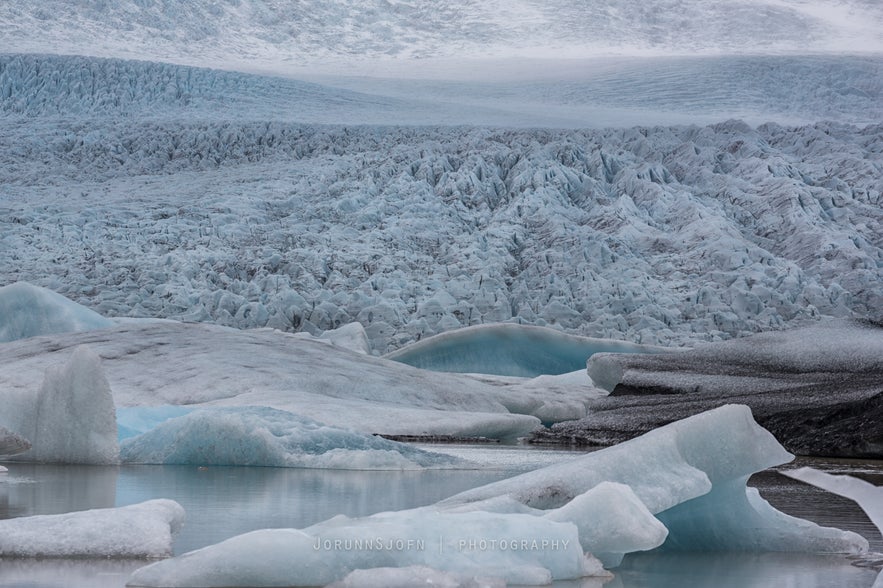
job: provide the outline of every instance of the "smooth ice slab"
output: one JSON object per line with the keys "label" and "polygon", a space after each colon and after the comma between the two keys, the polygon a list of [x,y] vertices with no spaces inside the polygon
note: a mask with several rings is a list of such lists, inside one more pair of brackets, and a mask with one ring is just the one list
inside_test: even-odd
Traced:
{"label": "smooth ice slab", "polygon": [[630,486],[637,496],[668,528],[667,547],[688,549],[730,549],[857,553],[867,550],[867,541],[853,533],[822,527],[784,514],[774,509],[745,483],[752,473],[790,461],[794,457],[784,450],[771,434],[756,424],[747,406],[727,405],[665,426],[628,441],[568,462],[557,464],[461,493],[443,501],[443,505],[461,504],[505,496],[535,508],[554,508],[604,481],[612,481]]}
{"label": "smooth ice slab", "polygon": [[18,282],[0,288],[0,342],[7,342],[42,335],[107,328],[114,324],[111,320],[50,290],[22,282]]}
{"label": "smooth ice slab", "polygon": [[607,352],[642,353],[664,351],[664,348],[619,341],[576,336],[549,328],[505,323],[473,326],[445,332],[409,345],[386,355],[387,358],[421,368],[435,371],[490,374],[525,377],[536,377],[542,375],[558,375],[583,369],[588,358],[596,353]]}
{"label": "smooth ice slab", "polygon": [[172,536],[180,527],[184,518],[184,510],[178,503],[164,498],[123,507],[83,511],[54,515],[43,515],[0,520],[0,557],[107,558],[156,558],[169,556],[172,552]]}
{"label": "smooth ice slab", "polygon": [[121,446],[122,462],[149,464],[225,465],[350,469],[412,469],[449,466],[462,462],[456,458],[421,450],[405,444],[325,425],[289,412],[265,407],[246,406],[203,408],[165,421],[141,435],[124,440]]}
{"label": "smooth ice slab", "polygon": [[341,580],[332,584],[327,588],[412,588],[416,586],[430,586],[440,588],[505,588],[507,584],[503,579],[486,576],[476,576],[470,577],[437,570],[424,566],[410,566],[402,568],[379,568],[354,570]]}

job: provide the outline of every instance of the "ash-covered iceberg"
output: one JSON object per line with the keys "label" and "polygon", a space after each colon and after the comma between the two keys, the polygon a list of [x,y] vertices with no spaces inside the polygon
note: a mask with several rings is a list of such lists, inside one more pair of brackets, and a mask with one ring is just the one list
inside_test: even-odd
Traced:
{"label": "ash-covered iceberg", "polygon": [[0,557],[21,558],[157,558],[172,555],[172,537],[182,525],[185,511],[177,502],[165,499],[156,499],[124,507],[90,510],[63,514],[23,517],[0,521]]}
{"label": "ash-covered iceberg", "polygon": [[7,342],[42,335],[70,332],[77,332],[110,327],[113,322],[97,313],[50,290],[22,282],[18,282],[0,288],[0,342]]}
{"label": "ash-covered iceberg", "polygon": [[98,355],[85,346],[78,346],[62,366],[48,366],[37,394],[20,400],[18,407],[12,406],[2,418],[31,440],[32,449],[20,453],[11,459],[55,463],[114,464],[119,462],[119,449],[114,401]]}
{"label": "ash-covered iceberg", "polygon": [[557,424],[541,434],[544,439],[576,439],[591,445],[617,443],[660,426],[728,402],[750,405],[757,422],[770,431],[791,452],[807,455],[877,458],[883,456],[883,429],[878,425],[883,416],[883,327],[868,321],[831,320],[785,331],[761,333],[744,338],[698,345],[688,352],[675,352],[662,355],[640,354],[598,354],[588,361],[588,373],[595,384],[608,390],[611,395],[594,400],[586,417],[574,422]]}
{"label": "ash-covered iceberg", "polygon": [[[208,407],[166,420],[141,435],[125,439],[121,445],[121,460],[130,463],[299,467],[306,468],[394,470],[450,466],[461,462],[455,458],[422,450],[382,438],[328,426],[286,411],[258,406],[238,407]],[[127,409],[128,413],[143,411],[152,414],[157,412],[151,406],[143,409]],[[166,409],[159,414],[170,414]]]}

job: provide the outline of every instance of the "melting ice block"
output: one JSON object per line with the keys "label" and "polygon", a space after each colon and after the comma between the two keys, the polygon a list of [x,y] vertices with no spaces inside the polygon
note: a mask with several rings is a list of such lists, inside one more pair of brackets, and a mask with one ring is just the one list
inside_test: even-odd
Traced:
{"label": "melting ice block", "polygon": [[50,290],[32,285],[25,282],[18,282],[0,288],[0,342],[7,342],[41,335],[102,329],[113,325],[112,321],[89,309],[72,301],[65,297]]}
{"label": "melting ice block", "polygon": [[461,493],[443,501],[443,505],[461,504],[505,496],[535,508],[556,508],[606,480],[628,485],[645,506],[664,523],[669,532],[665,547],[689,549],[741,549],[780,551],[837,552],[857,553],[867,550],[867,542],[857,534],[823,527],[779,512],[745,484],[752,473],[790,461],[794,457],[784,450],[771,434],[756,424],[747,406],[727,405],[662,427],[630,441],[589,454],[584,457],[537,470]]}
{"label": "melting ice block", "polygon": [[[408,445],[373,436],[328,426],[286,411],[257,406],[203,408],[165,421],[141,435],[125,439],[120,447],[123,462],[158,464],[235,465],[345,469],[411,469],[448,466],[460,462],[456,458],[421,450]],[[127,417],[131,422],[139,411],[162,416],[169,415],[169,410],[128,408]]]}
{"label": "melting ice block", "polygon": [[184,509],[173,500],[159,499],[123,507],[83,511],[64,514],[23,517],[0,521],[0,557],[46,557],[73,558],[82,557],[109,558],[154,558],[170,556],[172,535],[180,528],[184,518]]}

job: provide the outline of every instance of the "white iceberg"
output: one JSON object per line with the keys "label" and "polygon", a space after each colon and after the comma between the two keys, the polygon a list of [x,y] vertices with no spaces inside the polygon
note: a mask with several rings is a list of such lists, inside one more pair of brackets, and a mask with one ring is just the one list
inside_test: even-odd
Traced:
{"label": "white iceberg", "polygon": [[108,328],[114,324],[111,320],[50,290],[22,282],[18,282],[0,288],[0,342],[7,342],[34,336]]}
{"label": "white iceberg", "polygon": [[624,553],[659,547],[695,550],[768,550],[840,553],[859,553],[867,550],[867,541],[853,533],[821,527],[776,511],[745,485],[750,473],[791,459],[770,434],[758,426],[745,406],[725,406],[673,424],[621,445],[456,495],[431,507],[385,513],[359,519],[338,516],[303,530],[277,529],[256,531],[137,570],[129,582],[134,586],[255,586],[320,585],[340,580],[353,570],[420,565],[458,574],[482,573],[500,577],[509,582],[542,584],[554,580],[602,574],[601,562],[585,552],[601,557],[608,566],[616,566]]}
{"label": "white iceberg", "polygon": [[824,527],[781,513],[773,508],[746,484],[751,474],[789,461],[794,457],[784,450],[771,434],[757,425],[746,406],[727,405],[662,427],[629,441],[578,458],[460,493],[444,501],[442,505],[464,504],[506,496],[533,508],[556,508],[606,480],[628,485],[644,505],[664,523],[669,533],[664,547],[679,549],[796,551],[850,553],[867,552],[868,542],[854,533]]}
{"label": "white iceberg", "polygon": [[871,521],[883,535],[883,487],[875,486],[871,483],[853,476],[843,475],[834,475],[809,467],[803,467],[797,469],[781,471],[782,474],[855,501],[868,516]]}
{"label": "white iceberg", "polygon": [[42,515],[0,520],[0,557],[117,558],[157,558],[169,556],[172,552],[172,536],[180,527],[184,518],[184,510],[178,503],[164,498],[123,507],[92,510],[53,515]]}
{"label": "white iceberg", "polygon": [[[85,346],[78,346],[62,366],[48,366],[43,381],[35,397],[31,397],[18,413],[17,428],[26,433],[31,440],[32,448],[10,458],[16,460],[59,463],[114,464],[119,462],[119,452],[115,408],[110,388],[101,366],[101,358]],[[14,408],[10,408],[5,418],[16,417]]]}
{"label": "white iceberg", "polygon": [[470,576],[488,574],[516,584],[546,585],[554,580],[608,575],[599,561],[585,554],[580,543],[579,526],[567,520],[567,516],[581,516],[589,503],[578,503],[570,507],[572,511],[555,521],[555,510],[540,516],[530,513],[473,511],[459,512],[441,510],[431,507],[378,514],[363,518],[352,519],[341,515],[304,529],[266,529],[243,534],[214,545],[138,569],[130,578],[129,585],[174,587],[207,586],[319,586],[340,580],[353,570],[389,567],[427,566],[438,570]]}
{"label": "white iceberg", "polygon": [[122,461],[129,463],[263,466],[344,469],[413,469],[449,466],[463,462],[450,456],[424,451],[402,443],[328,426],[288,412],[271,408],[246,406],[202,408],[168,420],[140,435],[122,441],[120,452]]}

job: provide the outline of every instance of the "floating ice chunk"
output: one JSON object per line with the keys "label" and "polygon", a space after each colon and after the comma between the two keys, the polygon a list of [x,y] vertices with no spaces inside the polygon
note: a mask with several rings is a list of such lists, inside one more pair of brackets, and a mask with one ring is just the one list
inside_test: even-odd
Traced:
{"label": "floating ice chunk", "polygon": [[402,568],[380,568],[355,570],[339,581],[331,584],[327,588],[413,588],[417,586],[428,586],[440,588],[505,588],[507,584],[504,579],[485,576],[465,577],[456,573],[445,572],[424,566],[411,566]]}
{"label": "floating ice chunk", "polygon": [[387,354],[386,358],[433,371],[492,374],[527,377],[534,377],[546,374],[557,375],[584,369],[588,358],[595,353],[604,352],[649,353],[662,351],[662,348],[619,341],[584,337],[568,334],[548,328],[507,323],[471,326],[436,335]]}
{"label": "floating ice chunk", "polygon": [[785,475],[855,501],[868,516],[872,523],[883,533],[883,487],[875,486],[868,482],[852,476],[844,475],[832,475],[810,467],[804,467],[780,472]]}
{"label": "floating ice chunk", "polygon": [[139,569],[130,578],[129,585],[174,587],[195,586],[317,586],[340,580],[353,570],[420,565],[464,575],[490,575],[518,584],[547,584],[553,580],[609,575],[597,560],[583,553],[576,525],[530,514],[474,512],[443,512],[430,506],[418,509],[383,513],[363,518],[336,517],[304,529],[266,529],[240,535],[217,544]]}
{"label": "floating ice chunk", "polygon": [[18,460],[59,463],[114,464],[119,461],[115,408],[110,388],[101,366],[101,359],[86,346],[79,346],[73,352],[65,365],[49,367],[36,397],[32,414],[21,414],[20,430],[31,431],[32,449],[12,458]]}
{"label": "floating ice chunk", "polygon": [[4,474],[8,472],[8,470],[6,467],[2,466],[0,466],[0,474]]}
{"label": "floating ice chunk", "polygon": [[41,335],[102,329],[113,325],[112,321],[52,291],[23,282],[18,282],[0,288],[0,342],[7,342]]}
{"label": "floating ice chunk", "polygon": [[745,406],[727,405],[662,427],[630,441],[589,454],[584,457],[540,469],[464,492],[442,501],[441,505],[456,505],[505,495],[534,508],[556,508],[606,480],[628,485],[649,511],[657,515],[670,531],[665,546],[680,548],[781,550],[820,552],[861,552],[867,550],[867,542],[856,534],[822,527],[776,511],[752,489],[746,489],[747,479],[752,473],[790,461],[793,457],[782,448],[770,433],[758,426]]}
{"label": "floating ice chunk", "polygon": [[184,509],[172,500],[158,499],[118,508],[99,509],[54,515],[43,515],[10,519],[0,521],[0,557],[62,557],[67,558],[84,557],[107,558],[154,558],[170,556],[172,536],[180,527],[184,518]]}
{"label": "floating ice chunk", "polygon": [[17,434],[10,431],[0,426],[0,455],[12,455],[26,451],[31,448],[31,443],[26,439]]}
{"label": "floating ice chunk", "polygon": [[457,458],[421,450],[408,445],[325,425],[288,412],[264,406],[202,408],[165,421],[141,435],[124,440],[120,448],[123,462],[157,464],[235,465],[344,469],[412,469],[447,466],[461,462]]}

